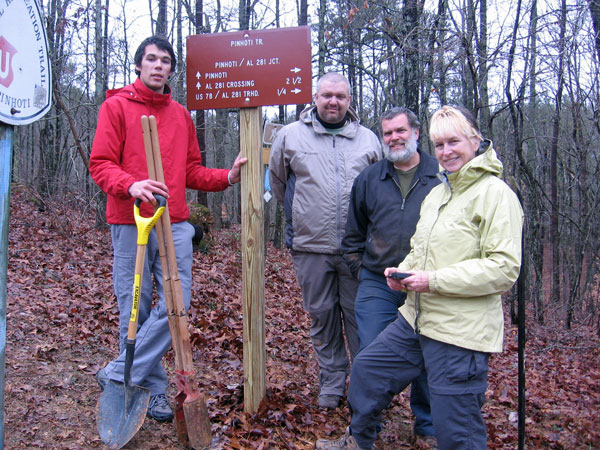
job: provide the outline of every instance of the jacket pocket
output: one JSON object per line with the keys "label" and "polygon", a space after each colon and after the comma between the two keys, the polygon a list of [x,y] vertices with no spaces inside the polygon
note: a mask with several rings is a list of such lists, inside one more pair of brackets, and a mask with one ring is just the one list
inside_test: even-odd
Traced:
{"label": "jacket pocket", "polygon": [[453,382],[465,382],[485,378],[487,378],[488,366],[488,361],[489,355],[485,353],[462,348],[455,346],[448,346],[446,357],[446,364],[445,371],[447,379]]}

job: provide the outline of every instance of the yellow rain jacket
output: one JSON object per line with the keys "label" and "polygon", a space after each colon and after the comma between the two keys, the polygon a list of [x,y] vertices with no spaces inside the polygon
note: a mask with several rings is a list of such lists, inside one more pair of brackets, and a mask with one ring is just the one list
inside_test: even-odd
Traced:
{"label": "yellow rain jacket", "polygon": [[438,341],[481,352],[502,352],[504,322],[502,309],[501,294],[509,289],[517,279],[520,271],[523,212],[516,195],[500,178],[503,167],[491,145],[487,150],[464,165],[459,171],[442,176],[444,182],[434,188],[422,203],[421,216],[411,242],[411,251],[399,266],[400,271],[429,271],[429,292],[420,294],[409,292],[406,302],[399,310],[407,321],[423,335]]}

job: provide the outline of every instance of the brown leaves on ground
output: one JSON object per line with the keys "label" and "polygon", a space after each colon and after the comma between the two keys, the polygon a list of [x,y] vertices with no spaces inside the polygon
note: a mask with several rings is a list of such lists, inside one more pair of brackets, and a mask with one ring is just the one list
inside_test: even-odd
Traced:
{"label": "brown leaves on ground", "polygon": [[[21,186],[14,186],[11,201],[7,309],[7,337],[5,403],[5,449],[103,449],[95,423],[95,406],[100,393],[94,374],[116,355],[118,312],[112,293],[112,251],[109,231],[94,229],[94,211],[52,202],[45,203]],[[267,378],[267,394],[257,414],[249,415],[243,412],[243,350],[241,292],[241,257],[239,232],[232,228],[216,235],[208,253],[195,253],[193,299],[190,314],[190,332],[199,387],[206,396],[211,419],[215,449],[312,449],[317,438],[340,436],[348,424],[348,405],[333,412],[317,408],[318,383],[317,364],[310,344],[308,315],[302,309],[301,297],[288,251],[268,248],[265,271]],[[527,351],[527,448],[576,449],[595,448],[600,440],[600,340],[586,327],[566,332],[558,326],[543,328],[530,321]],[[507,325],[504,353],[491,356],[487,402],[484,409],[491,449],[515,449],[518,442],[517,417],[517,329]],[[427,448],[411,435],[412,420],[408,403],[408,392],[403,392],[383,414],[383,430],[376,444],[379,450]],[[163,450],[184,448],[177,440],[174,424],[147,420],[126,449]],[[174,357],[170,350],[164,362],[173,382]],[[176,387],[170,386],[168,394],[172,400]]]}

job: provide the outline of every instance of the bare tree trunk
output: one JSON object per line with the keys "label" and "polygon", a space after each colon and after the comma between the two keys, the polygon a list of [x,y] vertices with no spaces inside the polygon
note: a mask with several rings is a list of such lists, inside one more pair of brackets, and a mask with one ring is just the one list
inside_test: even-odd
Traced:
{"label": "bare tree trunk", "polygon": [[[533,274],[530,286],[530,295],[534,303],[535,318],[541,325],[545,321],[545,300],[543,286],[544,261],[545,226],[542,220],[543,201],[535,186],[530,183],[530,215],[533,220],[531,231],[531,243],[528,244],[532,268],[529,272]],[[529,34],[528,33],[529,45],[528,51],[530,60],[528,77],[529,101],[527,109],[528,136],[534,136],[534,130],[537,123],[537,33],[538,20],[537,5],[537,0],[532,0],[530,11]],[[542,157],[538,152],[538,146],[535,139],[526,139],[526,154],[524,160],[542,161]],[[540,180],[544,180],[544,172],[541,168],[542,164],[536,164],[533,170],[534,178]]]}
{"label": "bare tree trunk", "polygon": [[[301,26],[307,25],[308,21],[308,4],[307,0],[300,0],[299,8],[298,13],[298,25]],[[296,107],[296,118],[299,118],[300,114],[306,105],[303,104],[297,104]]]}
{"label": "bare tree trunk", "polygon": [[[523,153],[523,109],[526,78],[525,76],[518,91],[518,97],[514,100],[511,91],[512,77],[519,29],[518,25],[523,3],[519,0],[516,7],[516,16],[510,43],[510,47],[508,57],[507,78],[505,86],[505,92],[513,128],[514,153],[518,158],[518,165],[521,172],[525,175],[524,180],[528,188],[529,196],[526,202],[529,213],[526,216],[524,236],[530,236],[525,242],[526,250],[523,255],[522,265],[532,265],[536,268],[533,272],[527,268],[522,272],[528,277],[526,283],[536,300],[536,318],[542,323],[544,319],[543,303],[543,228],[540,224],[542,204],[539,193],[542,189],[535,173],[535,165],[533,169],[529,166],[528,159]],[[537,20],[536,5],[534,0],[530,26],[530,37],[533,47],[529,52],[529,60],[525,58],[525,72],[528,64],[535,65],[535,29]],[[531,67],[529,72],[535,79],[535,67]],[[533,79],[530,83],[530,89],[536,85]]]}
{"label": "bare tree trunk", "polygon": [[175,75],[175,98],[180,104],[186,105],[185,90],[184,91],[185,67],[185,62],[183,57],[184,53],[183,48],[183,44],[182,13],[182,0],[176,0],[176,18],[175,25],[177,33],[176,44],[177,72]]}
{"label": "bare tree trunk", "polygon": [[327,0],[320,0],[318,14],[318,44],[319,48],[318,53],[318,77],[320,77],[324,74],[325,66],[325,56],[326,52],[325,35],[325,17],[327,5]]}
{"label": "bare tree trunk", "polygon": [[448,6],[448,0],[439,0],[438,9],[438,13],[440,16],[439,28],[440,28],[438,57],[439,61],[438,67],[439,73],[439,91],[440,101],[442,105],[446,105],[448,102],[447,97],[446,74],[446,70],[444,60],[444,48],[443,44],[445,36],[446,21]]}
{"label": "bare tree trunk", "polygon": [[104,73],[103,66],[104,61],[102,39],[102,19],[103,15],[102,10],[102,0],[95,0],[95,31],[94,35],[95,49],[95,62],[96,60],[95,69],[95,102],[98,108],[103,101],[105,96],[103,73]]}
{"label": "bare tree trunk", "polygon": [[598,61],[600,64],[600,0],[587,0],[589,5],[590,13],[592,20],[595,37],[594,42],[595,40],[595,45]]}
{"label": "bare tree trunk", "polygon": [[[275,214],[275,227],[273,239],[274,246],[279,249],[283,248],[285,237],[285,223],[283,207],[282,203],[277,201],[277,204]],[[279,118],[278,116],[279,123],[284,124],[286,119],[285,114],[285,109],[284,105],[280,105],[279,108]]]}
{"label": "bare tree trunk", "polygon": [[240,30],[248,30],[250,25],[250,18],[252,5],[251,0],[239,0],[239,24]]}
{"label": "bare tree trunk", "polygon": [[123,76],[125,81],[124,84],[126,85],[131,83],[131,72],[129,62],[127,55],[129,54],[128,27],[127,17],[125,11],[125,3],[123,3],[121,13],[122,11],[123,35],[123,53],[125,56],[122,60],[122,66]]}
{"label": "bare tree trunk", "polygon": [[478,54],[478,72],[479,86],[480,124],[483,135],[492,138],[491,132],[490,111],[488,88],[488,52],[487,13],[487,0],[480,0],[480,30],[477,50]]}
{"label": "bare tree trunk", "polygon": [[[206,164],[206,114],[204,110],[198,110],[196,113],[196,134],[200,148],[202,161],[205,166]],[[196,34],[202,34],[206,32],[204,25],[203,10],[203,0],[197,0],[196,3],[195,14]],[[197,202],[203,205],[207,206],[207,196],[206,192],[197,192]]]}
{"label": "bare tree trunk", "polygon": [[[222,149],[226,138],[227,122],[227,111],[219,108],[216,112],[216,121],[214,129],[215,159],[215,167],[224,167],[225,160],[225,156]],[[223,207],[223,192],[215,192],[210,195],[209,205],[214,221],[214,228],[219,231],[223,225],[222,209]]]}
{"label": "bare tree trunk", "polygon": [[559,61],[557,75],[557,87],[555,109],[553,123],[553,131],[551,143],[550,169],[551,173],[550,179],[551,189],[551,214],[550,237],[552,245],[552,268],[553,280],[551,293],[553,301],[557,303],[560,301],[560,294],[561,290],[560,281],[560,272],[559,235],[559,207],[558,186],[559,182],[558,175],[558,147],[562,107],[562,95],[564,83],[565,38],[566,28],[566,19],[567,13],[566,0],[561,0],[561,7],[559,23],[560,28],[558,45]]}
{"label": "bare tree trunk", "polygon": [[158,13],[156,27],[156,35],[160,36],[167,37],[168,26],[167,21],[167,0],[158,0]]}
{"label": "bare tree trunk", "polygon": [[108,34],[109,26],[109,13],[108,15],[109,7],[109,0],[106,0],[104,8],[104,30],[102,42],[103,54],[102,64],[103,70],[102,69],[103,87],[103,91],[108,90],[108,81],[109,75],[108,64],[108,60],[109,32]]}
{"label": "bare tree trunk", "polygon": [[403,86],[405,94],[405,104],[411,111],[419,111],[419,101],[420,83],[421,79],[419,63],[419,43],[420,35],[418,27],[422,8],[422,2],[415,0],[404,0],[404,22],[404,28],[403,32],[404,36],[404,55],[403,78]]}
{"label": "bare tree trunk", "polygon": [[[434,84],[434,75],[436,68],[436,60],[441,61],[438,65],[442,68],[439,72],[440,81],[440,85],[437,90],[441,95],[441,83],[443,74],[443,48],[442,43],[444,38],[447,6],[447,0],[438,0],[438,12],[434,18],[433,25],[429,33],[428,46],[429,52],[426,64],[426,70],[422,84],[421,90],[422,94],[422,99],[419,103],[418,109],[414,110],[422,120],[426,117],[426,114]],[[442,101],[443,106],[446,101]]]}
{"label": "bare tree trunk", "polygon": [[461,38],[462,48],[464,53],[462,56],[462,91],[463,105],[470,110],[477,116],[478,114],[478,106],[477,97],[478,99],[476,74],[474,66],[472,44],[475,40],[476,20],[474,0],[467,0],[466,11],[465,10],[466,17],[462,16],[463,22],[463,30]]}

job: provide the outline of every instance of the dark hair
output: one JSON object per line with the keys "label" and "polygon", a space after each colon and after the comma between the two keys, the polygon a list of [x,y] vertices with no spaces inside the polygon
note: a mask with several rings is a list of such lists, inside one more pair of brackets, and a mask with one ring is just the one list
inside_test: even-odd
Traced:
{"label": "dark hair", "polygon": [[328,81],[334,83],[342,83],[342,82],[346,84],[348,90],[348,94],[351,95],[351,89],[349,81],[346,76],[340,73],[336,72],[328,72],[323,75],[317,80],[316,88],[316,92],[319,92],[321,85],[323,81]]}
{"label": "dark hair", "polygon": [[142,61],[146,51],[146,47],[150,45],[156,45],[160,50],[167,51],[171,58],[171,72],[175,72],[176,62],[175,54],[171,44],[168,40],[161,36],[152,36],[143,40],[136,50],[134,58],[134,62],[136,67],[135,71],[136,75],[140,76],[140,72],[141,71],[137,70],[137,66],[141,66]]}
{"label": "dark hair", "polygon": [[380,126],[384,120],[390,120],[402,114],[406,116],[410,127],[413,129],[420,129],[421,124],[417,116],[414,112],[409,109],[405,107],[395,107],[386,112],[382,115],[380,121]]}

